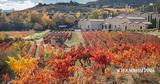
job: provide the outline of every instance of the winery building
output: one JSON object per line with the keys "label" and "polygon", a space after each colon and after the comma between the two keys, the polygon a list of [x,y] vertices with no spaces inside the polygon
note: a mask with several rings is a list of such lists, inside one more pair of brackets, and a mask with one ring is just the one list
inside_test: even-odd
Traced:
{"label": "winery building", "polygon": [[130,30],[144,30],[148,28],[151,23],[146,20],[146,19],[142,17],[130,16],[118,16],[111,18],[107,18],[104,22],[103,29],[108,30],[123,30],[121,31]]}
{"label": "winery building", "polygon": [[147,21],[148,20],[143,17],[137,16],[133,16],[119,15],[121,16],[112,17],[105,19],[86,19],[80,20],[78,24],[79,28],[81,28],[83,30],[118,30],[122,31],[129,30],[144,30],[148,28],[151,23]]}
{"label": "winery building", "polygon": [[103,25],[105,20],[103,19],[81,19],[78,23],[78,27],[82,29],[83,30],[99,30],[103,28]]}

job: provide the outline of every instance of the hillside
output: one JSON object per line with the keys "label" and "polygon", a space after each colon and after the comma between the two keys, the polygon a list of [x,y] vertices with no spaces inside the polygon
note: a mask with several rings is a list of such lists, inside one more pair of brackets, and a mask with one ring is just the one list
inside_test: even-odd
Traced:
{"label": "hillside", "polygon": [[88,2],[87,5],[95,5],[100,6],[107,5],[111,5],[114,6],[112,5],[117,6],[125,6],[126,4],[131,5],[136,5],[136,6],[144,4],[155,3],[160,2],[160,0],[99,0],[92,2]]}
{"label": "hillside", "polygon": [[50,13],[54,13],[58,11],[63,12],[67,12],[67,13],[71,12],[75,12],[74,13],[78,11],[85,12],[90,12],[88,11],[92,9],[87,7],[83,4],[82,4],[70,2],[71,3],[64,3],[50,4],[42,4],[40,3],[37,5],[35,7],[24,10],[22,11],[30,10],[34,10],[41,11],[45,10],[49,12]]}
{"label": "hillside", "polygon": [[144,11],[147,12],[156,12],[160,13],[160,3],[159,3],[152,5],[148,5],[144,7]]}
{"label": "hillside", "polygon": [[108,6],[112,6],[116,7],[116,6],[120,7],[119,6],[121,7],[126,5],[127,4],[131,6],[136,7],[147,4],[151,3],[155,3],[159,2],[160,4],[160,0],[99,0],[95,1],[89,2],[85,4],[80,4],[76,2],[72,2],[72,1],[67,3],[63,3],[49,4],[44,4],[40,3],[37,5],[35,7],[24,10],[22,11],[30,10],[34,10],[41,11],[45,10],[51,13],[54,13],[58,11],[63,12],[68,12],[66,13],[72,12],[74,13],[78,11],[84,12],[88,12],[92,9],[96,7]]}

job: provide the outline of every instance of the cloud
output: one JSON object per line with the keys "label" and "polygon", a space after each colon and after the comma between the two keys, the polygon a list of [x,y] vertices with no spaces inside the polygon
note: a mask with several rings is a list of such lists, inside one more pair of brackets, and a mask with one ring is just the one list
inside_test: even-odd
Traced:
{"label": "cloud", "polygon": [[2,2],[9,1],[7,0],[0,0]]}
{"label": "cloud", "polygon": [[9,0],[7,0],[0,0],[0,2],[5,2]]}
{"label": "cloud", "polygon": [[15,1],[11,0],[13,1],[9,0],[11,1],[7,0],[9,1],[5,0],[0,0],[1,1],[6,1],[2,3],[0,1],[0,9],[7,10],[11,10],[12,9],[17,10],[21,10],[32,7],[36,5],[36,3],[35,3],[30,0],[22,0],[24,1],[20,0],[15,0],[17,1],[13,0]]}

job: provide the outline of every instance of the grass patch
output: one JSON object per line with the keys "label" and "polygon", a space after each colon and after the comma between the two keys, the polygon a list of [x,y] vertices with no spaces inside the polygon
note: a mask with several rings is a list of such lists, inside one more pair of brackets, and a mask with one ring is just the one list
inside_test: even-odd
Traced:
{"label": "grass patch", "polygon": [[36,39],[36,40],[40,39],[46,34],[51,31],[49,30],[44,30],[46,31],[39,32],[35,32],[35,33],[24,38],[25,39]]}
{"label": "grass patch", "polygon": [[160,37],[160,31],[157,30],[155,31],[143,32],[146,34],[148,34],[158,36]]}
{"label": "grass patch", "polygon": [[79,44],[82,40],[83,39],[79,36],[81,35],[76,32],[72,32],[72,36],[71,40],[68,40],[64,43],[69,47],[71,47],[73,45],[78,46],[76,45],[80,45]]}

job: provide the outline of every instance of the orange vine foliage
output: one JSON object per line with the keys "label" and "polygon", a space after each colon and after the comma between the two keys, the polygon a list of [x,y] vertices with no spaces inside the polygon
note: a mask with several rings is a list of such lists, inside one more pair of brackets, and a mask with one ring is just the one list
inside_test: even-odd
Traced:
{"label": "orange vine foliage", "polygon": [[[15,79],[12,83],[22,84],[26,83],[33,84],[37,83],[44,84],[58,84],[68,82],[66,83],[73,84],[84,83],[89,83],[93,84],[98,82],[95,82],[99,80],[102,81],[98,83],[104,84],[102,83],[112,76],[111,68],[109,67],[114,66],[115,69],[124,68],[132,68],[151,67],[156,68],[159,66],[160,62],[160,39],[153,36],[150,36],[147,38],[138,33],[134,34],[134,33],[113,32],[109,33],[103,32],[82,32],[82,35],[84,39],[84,43],[81,43],[78,47],[72,46],[70,50],[65,51],[65,48],[61,48],[56,45],[55,43],[55,48],[54,48],[48,43],[45,48],[45,45],[43,41],[40,42],[39,54],[40,58],[39,60],[43,60],[43,62],[38,61],[33,57],[18,57],[18,59],[10,57],[8,62],[7,60],[7,62],[11,68],[13,70],[17,73]],[[48,59],[45,55],[45,50],[50,51],[52,52]],[[32,47],[33,50],[37,47],[36,42],[35,42]]]}

